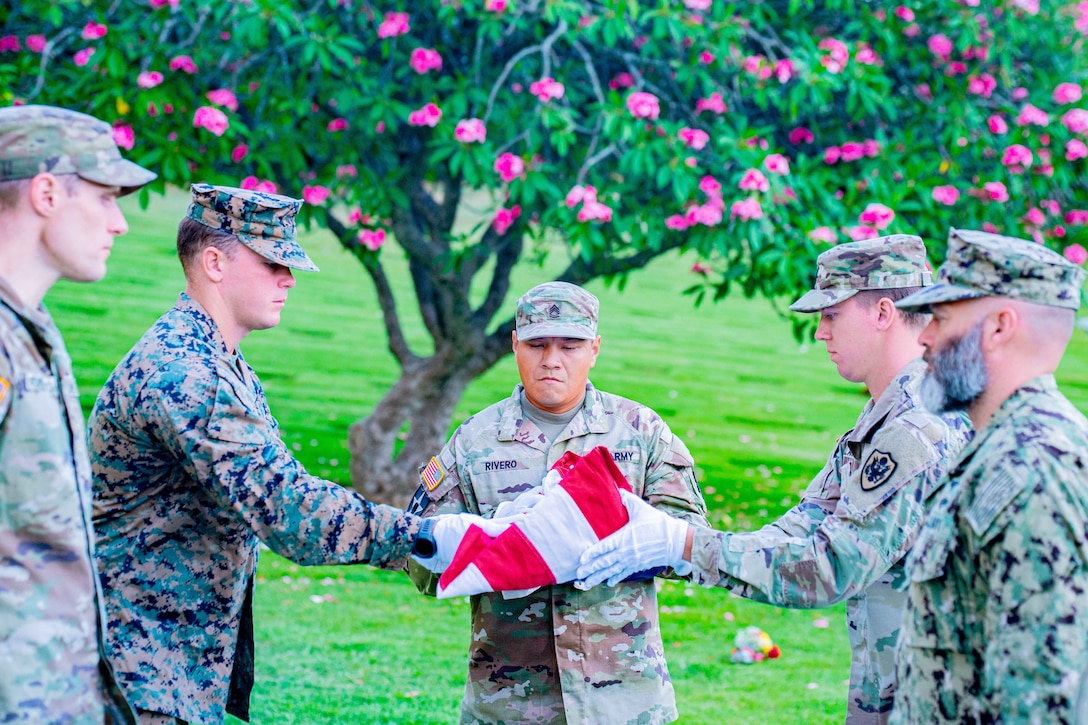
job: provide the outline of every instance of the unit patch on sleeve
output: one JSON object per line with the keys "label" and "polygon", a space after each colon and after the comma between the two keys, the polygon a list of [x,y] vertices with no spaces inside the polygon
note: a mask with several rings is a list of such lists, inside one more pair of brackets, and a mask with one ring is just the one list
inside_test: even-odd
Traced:
{"label": "unit patch on sleeve", "polygon": [[896,468],[896,463],[889,453],[874,449],[864,464],[861,477],[861,486],[864,491],[873,490],[889,480]]}
{"label": "unit patch on sleeve", "polygon": [[436,457],[432,457],[427,465],[420,474],[421,480],[428,491],[434,491],[439,485],[445,476],[445,471],[439,462]]}

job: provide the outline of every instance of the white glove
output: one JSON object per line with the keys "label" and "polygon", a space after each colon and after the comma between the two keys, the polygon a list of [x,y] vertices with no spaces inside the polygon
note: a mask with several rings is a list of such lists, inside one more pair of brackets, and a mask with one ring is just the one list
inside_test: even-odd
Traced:
{"label": "white glove", "polygon": [[614,586],[634,573],[656,567],[672,567],[680,576],[691,572],[691,563],[684,560],[683,556],[690,524],[656,509],[632,493],[621,489],[620,494],[631,519],[622,528],[584,551],[580,558],[575,587],[587,590],[607,580],[607,586]]}
{"label": "white glove", "polygon": [[542,485],[524,492],[513,499],[499,503],[494,510],[493,518],[503,518],[526,512],[534,506],[541,500],[545,493],[555,487],[562,480],[559,471],[550,470],[543,479]]}
{"label": "white glove", "polygon": [[474,524],[491,536],[497,536],[521,516],[516,516],[499,519],[485,519],[479,515],[467,514],[443,514],[424,520],[434,522],[430,534],[434,540],[436,552],[431,556],[423,557],[413,553],[412,558],[423,567],[434,573],[441,573],[449,566],[469,527]]}

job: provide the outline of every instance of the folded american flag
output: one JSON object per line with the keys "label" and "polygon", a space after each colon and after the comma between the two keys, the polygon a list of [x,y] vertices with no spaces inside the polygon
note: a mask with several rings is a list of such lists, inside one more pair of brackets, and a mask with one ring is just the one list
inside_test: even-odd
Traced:
{"label": "folded american flag", "polygon": [[628,520],[628,514],[619,495],[618,487],[632,490],[606,447],[598,446],[582,457],[568,450],[552,468],[563,474],[559,484],[546,492],[538,503],[498,536],[492,537],[475,525],[469,527],[449,566],[441,576],[436,596],[444,598],[496,591],[520,590],[573,581],[581,553],[584,549],[621,528]]}

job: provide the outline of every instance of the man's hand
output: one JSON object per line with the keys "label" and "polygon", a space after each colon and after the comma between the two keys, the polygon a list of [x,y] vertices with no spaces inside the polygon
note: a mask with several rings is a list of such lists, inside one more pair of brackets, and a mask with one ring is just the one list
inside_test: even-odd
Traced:
{"label": "man's hand", "polygon": [[[434,573],[441,573],[448,567],[469,527],[474,524],[491,536],[497,536],[521,516],[512,516],[499,519],[488,519],[472,514],[443,514],[425,520],[425,526],[430,525],[429,537],[433,538],[435,551],[430,557],[413,552],[412,558],[423,567]],[[418,552],[421,547],[417,545],[414,550]]]}
{"label": "man's hand", "polygon": [[540,487],[533,488],[522,493],[510,501],[503,501],[495,508],[492,517],[496,519],[512,516],[526,512],[536,505],[548,491],[555,487],[562,480],[559,471],[550,470],[545,476]]}
{"label": "man's hand", "polygon": [[690,572],[691,564],[683,558],[690,524],[656,509],[634,494],[621,489],[620,494],[631,519],[625,526],[586,550],[581,556],[575,586],[580,589],[587,590],[607,580],[608,586],[614,586],[634,573],[656,567],[671,567],[681,576]]}

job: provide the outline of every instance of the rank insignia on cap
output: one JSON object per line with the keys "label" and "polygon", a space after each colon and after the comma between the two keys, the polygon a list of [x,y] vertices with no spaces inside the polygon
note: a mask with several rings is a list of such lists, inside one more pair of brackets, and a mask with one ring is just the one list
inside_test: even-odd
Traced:
{"label": "rank insignia on cap", "polygon": [[896,467],[896,463],[889,453],[877,450],[873,450],[863,466],[861,486],[863,490],[871,490],[880,486],[890,478]]}
{"label": "rank insignia on cap", "polygon": [[445,475],[445,471],[435,457],[432,457],[429,462],[420,475],[423,483],[428,491],[434,491],[442,481]]}
{"label": "rank insignia on cap", "polygon": [[561,309],[556,303],[552,303],[548,309],[548,314],[549,318],[553,319],[557,319],[560,317]]}

